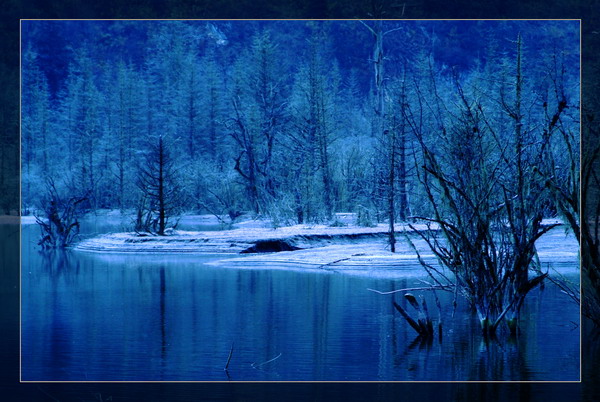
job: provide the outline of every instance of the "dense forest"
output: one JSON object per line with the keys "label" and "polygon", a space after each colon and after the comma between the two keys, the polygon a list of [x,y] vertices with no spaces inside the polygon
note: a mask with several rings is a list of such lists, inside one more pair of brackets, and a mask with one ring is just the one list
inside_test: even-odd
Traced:
{"label": "dense forest", "polygon": [[575,21],[71,21],[23,21],[22,28],[22,205],[24,215],[44,209],[51,188],[64,197],[85,197],[85,208],[90,211],[107,208],[140,213],[157,209],[155,170],[160,168],[164,208],[169,216],[185,213],[210,213],[229,223],[243,213],[272,219],[273,226],[312,222],[335,223],[335,212],[355,212],[360,225],[463,213],[466,207],[454,205],[450,192],[468,193],[464,203],[485,202],[490,210],[516,197],[526,199],[535,194],[546,218],[567,211],[568,197],[577,190],[579,150],[579,22]]}

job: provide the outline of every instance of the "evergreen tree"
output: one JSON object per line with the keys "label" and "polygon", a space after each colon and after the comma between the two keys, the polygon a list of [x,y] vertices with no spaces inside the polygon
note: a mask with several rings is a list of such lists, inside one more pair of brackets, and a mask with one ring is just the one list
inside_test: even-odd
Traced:
{"label": "evergreen tree", "polygon": [[22,93],[23,115],[28,116],[23,122],[21,130],[22,140],[22,178],[25,211],[36,202],[36,198],[43,192],[43,183],[52,173],[55,168],[50,156],[55,143],[53,137],[52,104],[47,80],[44,73],[39,69],[37,56],[31,49],[25,52],[24,57],[27,68],[23,72],[23,89]]}
{"label": "evergreen tree", "polygon": [[138,173],[138,186],[141,191],[141,198],[136,225],[136,231],[153,231],[160,235],[165,235],[169,219],[179,212],[183,202],[182,195],[180,189],[174,160],[171,155],[170,148],[166,143],[161,134],[157,140],[150,144],[147,152]]}
{"label": "evergreen tree", "polygon": [[285,82],[281,73],[281,57],[276,46],[271,39],[268,30],[254,37],[249,52],[238,60],[236,67],[236,80],[231,97],[233,112],[228,124],[232,136],[237,146],[234,169],[238,172],[245,184],[251,208],[256,213],[267,212],[267,208],[275,198],[276,187],[273,164],[277,137],[285,118],[285,102],[283,93]]}

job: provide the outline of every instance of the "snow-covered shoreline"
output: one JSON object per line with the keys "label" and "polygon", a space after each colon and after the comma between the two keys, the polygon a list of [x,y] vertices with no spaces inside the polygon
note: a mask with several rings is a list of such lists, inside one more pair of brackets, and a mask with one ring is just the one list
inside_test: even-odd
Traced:
{"label": "snow-covered shoreline", "polygon": [[[263,227],[257,227],[218,231],[174,231],[167,236],[141,236],[132,232],[106,234],[83,240],[73,248],[78,251],[98,253],[155,254],[207,254],[223,255],[222,259],[217,258],[207,263],[216,267],[262,269],[295,269],[325,272],[363,273],[367,270],[384,274],[400,274],[404,276],[423,275],[423,271],[414,267],[419,266],[417,254],[401,233],[397,237],[396,253],[391,253],[387,244],[388,225],[382,224],[372,228],[355,226],[333,227],[322,225],[297,225],[275,229]],[[578,244],[574,236],[557,227],[542,237],[536,245],[541,263],[553,262],[561,273],[577,272],[578,266]],[[411,238],[421,257],[429,263],[435,263],[436,259],[423,240],[412,234]],[[397,225],[399,233],[406,228],[410,233],[410,228]],[[255,250],[258,245],[265,246],[260,250]],[[419,225],[419,229],[425,229],[425,225]],[[545,224],[556,223],[548,220]],[[235,254],[239,258],[231,258]]]}
{"label": "snow-covered shoreline", "polygon": [[[148,253],[221,253],[236,254],[249,251],[253,247],[263,243],[266,251],[271,246],[276,251],[283,251],[318,247],[327,245],[337,242],[348,242],[373,238],[382,238],[386,235],[388,228],[384,223],[374,227],[331,227],[323,225],[299,225],[283,227],[277,229],[257,227],[218,231],[190,231],[176,230],[165,236],[141,236],[133,232],[117,233],[110,233],[83,240],[75,246],[76,250],[93,252]],[[277,250],[278,245],[284,247]],[[290,248],[285,248],[286,243]]]}
{"label": "snow-covered shoreline", "polygon": [[[350,224],[343,226],[311,225],[297,225],[273,228],[262,225],[257,220],[239,223],[239,228],[227,230],[194,231],[188,230],[173,230],[165,236],[143,235],[133,232],[108,233],[82,240],[75,246],[76,250],[92,252],[137,253],[226,253],[230,254],[278,251],[282,252],[319,247],[335,244],[380,239],[384,239],[390,227],[386,224],[379,224],[373,227],[362,227]],[[396,224],[397,240],[402,241],[402,232],[413,233],[408,224]],[[434,230],[438,227],[433,224],[429,228],[424,224],[412,224],[418,230]],[[553,219],[544,221],[545,225],[559,223]]]}

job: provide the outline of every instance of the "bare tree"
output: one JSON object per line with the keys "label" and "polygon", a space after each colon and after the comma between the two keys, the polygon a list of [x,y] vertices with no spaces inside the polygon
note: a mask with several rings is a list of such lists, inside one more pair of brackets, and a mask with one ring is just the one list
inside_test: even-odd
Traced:
{"label": "bare tree", "polygon": [[[543,225],[542,220],[547,212],[550,197],[545,180],[534,170],[542,164],[550,138],[532,129],[526,129],[522,110],[523,96],[523,78],[521,70],[521,36],[517,40],[517,56],[513,86],[515,91],[511,99],[501,95],[502,110],[513,120],[513,130],[502,133],[503,127],[488,117],[481,102],[468,96],[455,77],[456,93],[459,110],[450,113],[448,104],[439,107],[447,116],[447,122],[436,121],[441,126],[435,144],[426,138],[421,120],[409,111],[408,120],[421,148],[422,158],[419,177],[433,211],[433,216],[416,217],[428,224],[429,230],[423,231],[411,224],[412,229],[427,243],[442,265],[453,273],[457,287],[478,313],[484,335],[494,335],[500,323],[505,319],[511,332],[517,332],[520,309],[527,294],[548,276],[540,272],[530,279],[529,273],[536,263],[535,242],[545,233],[554,228],[557,224]],[[417,110],[422,112],[426,99],[419,91]],[[433,275],[433,267],[422,262],[426,269]]]}
{"label": "bare tree", "polygon": [[54,248],[64,248],[70,246],[79,233],[80,226],[79,219],[82,215],[84,203],[88,201],[87,194],[80,196],[66,197],[59,195],[54,182],[52,179],[48,179],[46,185],[47,192],[42,202],[43,216],[36,216],[36,222],[40,227],[42,233],[42,237],[38,243],[45,249]]}

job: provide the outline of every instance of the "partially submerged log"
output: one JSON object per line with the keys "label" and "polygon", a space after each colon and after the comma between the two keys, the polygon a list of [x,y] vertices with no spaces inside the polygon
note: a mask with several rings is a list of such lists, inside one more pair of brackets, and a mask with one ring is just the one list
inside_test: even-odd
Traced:
{"label": "partially submerged log", "polygon": [[421,335],[421,328],[419,324],[413,319],[409,316],[407,312],[398,304],[394,301],[391,302],[396,309],[416,332]]}

